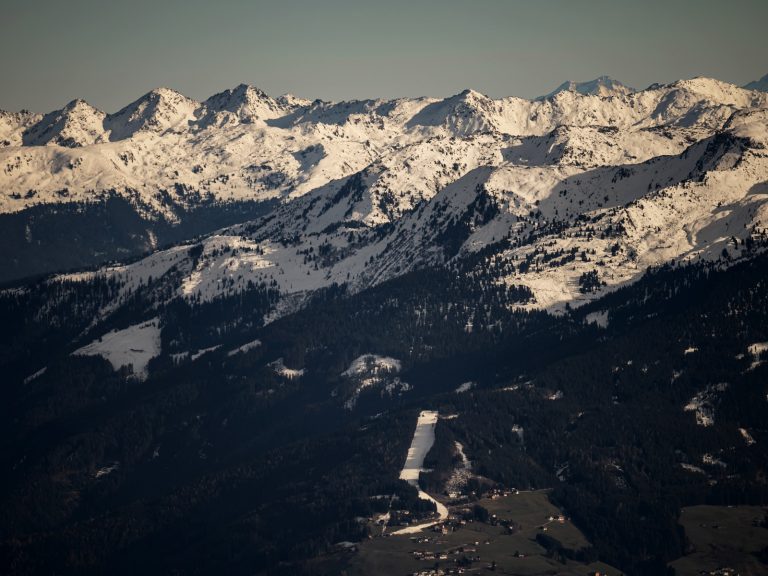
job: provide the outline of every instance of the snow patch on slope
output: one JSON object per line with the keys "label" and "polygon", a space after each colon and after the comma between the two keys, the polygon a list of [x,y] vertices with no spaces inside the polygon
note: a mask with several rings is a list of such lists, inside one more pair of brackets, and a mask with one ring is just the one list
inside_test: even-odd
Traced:
{"label": "snow patch on slope", "polygon": [[400,372],[402,365],[400,361],[390,357],[373,354],[364,354],[355,359],[341,376],[354,381],[354,387],[344,403],[344,407],[348,410],[353,410],[362,392],[380,386],[382,395],[386,394],[391,396],[396,393],[401,394],[411,389],[410,385],[402,381],[395,375]]}
{"label": "snow patch on slope", "polygon": [[241,353],[246,353],[251,350],[260,347],[263,343],[257,339],[244,344],[235,349],[231,350],[227,352],[227,356],[231,357]]}
{"label": "snow patch on slope", "polygon": [[356,358],[342,374],[342,376],[371,377],[381,374],[398,373],[402,367],[401,361],[390,357],[373,354],[365,354]]}
{"label": "snow patch on slope", "polygon": [[42,368],[30,375],[24,378],[23,383],[25,385],[26,385],[38,378],[42,376],[47,370],[47,366]]}
{"label": "snow patch on slope", "polygon": [[267,365],[272,368],[276,374],[285,378],[291,380],[299,378],[304,375],[305,371],[304,369],[293,369],[285,366],[283,358],[280,358]]}
{"label": "snow patch on slope", "polygon": [[740,427],[738,430],[744,440],[748,446],[750,446],[756,444],[756,442],[751,434],[746,428]]}
{"label": "snow patch on slope", "polygon": [[456,388],[455,391],[458,394],[464,393],[469,391],[475,387],[476,386],[476,382],[472,381],[468,381],[468,382],[463,383]]}
{"label": "snow patch on slope", "polygon": [[115,371],[126,366],[132,366],[133,373],[137,379],[145,379],[147,375],[147,367],[150,360],[161,353],[161,345],[159,319],[155,318],[140,324],[134,325],[122,330],[114,330],[104,335],[99,339],[75,351],[72,355],[99,355],[109,361]]}
{"label": "snow patch on slope", "polygon": [[721,383],[714,385],[709,385],[706,389],[696,393],[692,399],[684,407],[685,412],[691,411],[695,413],[696,421],[697,425],[707,427],[714,425],[715,419],[715,407],[718,401],[718,395],[729,387],[727,383]]}
{"label": "snow patch on slope", "polygon": [[753,370],[763,364],[765,357],[768,352],[768,342],[761,342],[752,344],[747,347],[747,353],[751,356],[753,360],[751,364],[749,369]]}

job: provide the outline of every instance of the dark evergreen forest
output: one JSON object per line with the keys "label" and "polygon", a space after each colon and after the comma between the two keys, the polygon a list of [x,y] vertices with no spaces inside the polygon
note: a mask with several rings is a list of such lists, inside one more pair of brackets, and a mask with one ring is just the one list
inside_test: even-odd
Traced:
{"label": "dark evergreen forest", "polygon": [[[569,514],[594,545],[584,553],[638,575],[664,574],[667,562],[685,552],[686,535],[677,524],[680,507],[697,503],[768,504],[767,366],[746,351],[750,344],[768,341],[768,256],[759,256],[724,270],[716,265],[665,268],[648,272],[639,282],[561,316],[518,309],[532,296],[524,288],[495,285],[480,253],[474,262],[464,261],[444,268],[419,270],[357,294],[337,285],[308,297],[300,310],[265,325],[264,317],[281,299],[269,286],[252,286],[240,295],[204,303],[177,298],[164,277],[134,289],[117,308],[103,312],[121,288],[108,280],[73,282],[40,280],[0,294],[2,394],[0,428],[0,568],[8,574],[206,574],[312,574],[311,560],[340,541],[366,538],[368,527],[357,520],[385,510],[389,502],[375,496],[396,494],[399,509],[417,511],[424,506],[413,487],[398,479],[420,409],[435,409],[458,417],[440,421],[423,486],[439,492],[457,461],[452,442],[461,441],[479,478],[467,487],[552,488],[551,499]],[[149,376],[143,381],[95,356],[71,356],[72,351],[111,331],[157,317],[162,329],[162,353],[149,363]],[[396,395],[365,389],[351,411],[342,405],[354,384],[341,375],[355,358],[367,353],[390,356],[403,362],[399,378],[411,388]],[[702,427],[684,406],[699,392],[720,384],[714,404],[714,426]],[[304,374],[288,379],[273,368],[278,360]],[[194,360],[172,355],[219,346]],[[586,320],[596,311],[606,314],[604,329]],[[262,344],[240,353],[229,353],[257,338]],[[738,428],[749,429],[756,443],[747,445]],[[460,395],[455,388],[468,380],[477,385]]]}

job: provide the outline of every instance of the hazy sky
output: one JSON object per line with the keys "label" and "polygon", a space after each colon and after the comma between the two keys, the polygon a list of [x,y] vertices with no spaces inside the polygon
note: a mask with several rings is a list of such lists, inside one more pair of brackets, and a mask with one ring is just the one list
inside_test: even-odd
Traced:
{"label": "hazy sky", "polygon": [[50,111],[78,96],[111,113],[154,87],[168,86],[198,100],[242,82],[253,84],[276,96],[288,92],[309,98],[340,99],[455,94],[467,86],[494,97],[511,95],[533,97],[550,91],[567,79],[583,81],[607,74],[635,87],[701,75],[741,84],[768,74],[767,0],[379,0],[249,0],[2,0],[0,23],[0,109]]}

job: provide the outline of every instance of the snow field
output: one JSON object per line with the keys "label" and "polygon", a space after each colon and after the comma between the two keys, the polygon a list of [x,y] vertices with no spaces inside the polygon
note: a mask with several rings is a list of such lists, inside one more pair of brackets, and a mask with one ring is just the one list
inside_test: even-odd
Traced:
{"label": "snow field", "polygon": [[104,335],[99,339],[73,352],[72,355],[99,355],[109,361],[114,370],[131,365],[136,378],[143,379],[147,377],[147,366],[150,360],[160,354],[161,346],[159,320],[157,318],[120,330],[114,330]]}

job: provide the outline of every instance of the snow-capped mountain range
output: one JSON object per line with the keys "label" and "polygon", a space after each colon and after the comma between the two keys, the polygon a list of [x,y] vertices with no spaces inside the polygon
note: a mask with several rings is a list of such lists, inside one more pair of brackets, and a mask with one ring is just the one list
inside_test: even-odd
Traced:
{"label": "snow-capped mountain range", "polygon": [[199,103],[169,89],[157,89],[113,114],[106,114],[79,100],[46,115],[0,112],[0,212],[17,213],[39,205],[94,202],[111,193],[131,199],[147,216],[168,214],[168,203],[186,205],[204,197],[220,203],[279,199],[280,205],[264,219],[230,226],[204,238],[193,256],[187,245],[157,252],[135,263],[67,277],[84,279],[96,274],[114,276],[130,287],[173,270],[176,294],[207,300],[243,289],[251,283],[271,285],[294,299],[337,282],[359,290],[423,266],[444,265],[468,258],[498,283],[528,287],[535,297],[524,305],[555,310],[585,302],[604,291],[639,279],[649,266],[701,259],[735,261],[763,244],[768,223],[768,94],[701,77],[636,91],[604,76],[590,83],[565,83],[551,94],[533,101],[512,97],[494,100],[470,89],[445,99],[428,98],[339,102],[307,101],[289,95],[275,98],[244,84]]}

